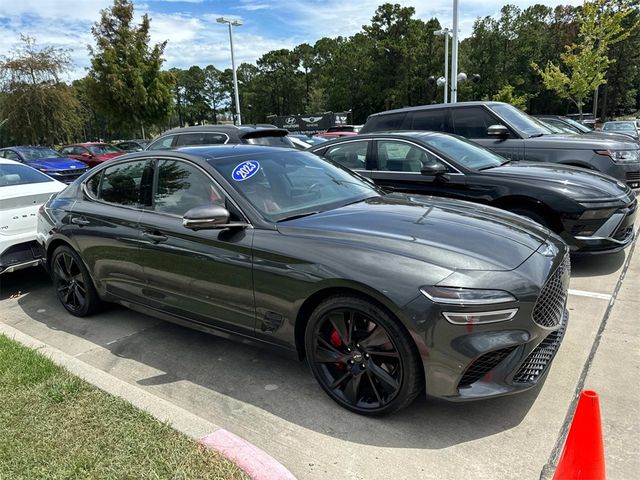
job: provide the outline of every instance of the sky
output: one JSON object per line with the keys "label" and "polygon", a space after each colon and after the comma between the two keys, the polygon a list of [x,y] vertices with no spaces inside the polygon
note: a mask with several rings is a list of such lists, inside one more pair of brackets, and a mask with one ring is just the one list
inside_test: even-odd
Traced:
{"label": "sky", "polygon": [[[303,42],[312,44],[321,37],[349,36],[361,30],[362,24],[368,24],[376,9],[385,0],[133,0],[137,20],[145,13],[151,18],[151,41],[156,42],[167,41],[164,68],[214,65],[222,70],[231,66],[227,26],[216,23],[216,18],[223,16],[241,20],[243,25],[234,29],[234,48],[237,64],[244,62],[254,63],[263,54],[273,49],[292,48]],[[74,67],[67,80],[83,77],[89,64],[87,45],[93,42],[91,27],[100,17],[100,10],[111,5],[113,0],[0,0],[0,56],[6,55],[18,45],[21,34],[34,37],[39,45],[69,48]],[[504,3],[490,0],[459,0],[460,36],[468,36],[477,17],[496,15]],[[444,26],[451,26],[453,0],[390,0],[391,2],[414,7],[418,18],[425,20],[436,16]],[[553,6],[560,4],[580,4],[583,0],[512,0],[508,2],[523,8],[538,3]]]}

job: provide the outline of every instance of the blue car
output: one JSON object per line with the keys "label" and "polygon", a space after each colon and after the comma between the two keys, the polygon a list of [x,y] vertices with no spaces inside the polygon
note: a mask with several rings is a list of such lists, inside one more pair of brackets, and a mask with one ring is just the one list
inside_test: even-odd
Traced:
{"label": "blue car", "polygon": [[55,179],[64,183],[71,183],[85,172],[89,167],[83,162],[63,156],[51,148],[35,146],[15,146],[0,149],[0,157],[20,162],[28,165],[46,174]]}

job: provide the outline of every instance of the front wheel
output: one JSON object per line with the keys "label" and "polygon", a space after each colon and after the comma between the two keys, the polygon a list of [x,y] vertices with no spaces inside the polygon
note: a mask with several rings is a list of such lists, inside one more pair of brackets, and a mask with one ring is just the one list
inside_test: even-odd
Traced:
{"label": "front wheel", "polygon": [[392,413],[410,404],[423,389],[424,380],[419,356],[412,339],[395,318],[374,303],[357,297],[347,296],[334,296],[323,301],[311,315],[305,334],[306,356],[314,376],[328,395],[343,407],[360,414],[373,416]]}
{"label": "front wheel", "polygon": [[95,289],[91,278],[79,256],[74,250],[67,246],[63,245],[55,249],[51,261],[51,270],[55,289],[58,298],[66,310],[75,316],[81,317],[89,315],[97,310],[100,304],[100,300]]}

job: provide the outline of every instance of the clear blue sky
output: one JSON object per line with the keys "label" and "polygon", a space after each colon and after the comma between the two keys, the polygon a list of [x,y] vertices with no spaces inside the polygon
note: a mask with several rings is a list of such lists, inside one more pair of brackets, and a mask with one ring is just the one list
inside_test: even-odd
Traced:
{"label": "clear blue sky", "polygon": [[[168,40],[165,67],[186,67],[196,64],[202,66],[212,63],[219,68],[230,67],[230,59],[227,29],[214,21],[222,15],[241,19],[245,24],[236,30],[236,56],[240,62],[255,62],[260,55],[275,48],[291,48],[302,42],[312,43],[324,36],[352,35],[369,21],[381,0],[134,0],[136,15],[148,14],[151,18],[151,33],[153,42]],[[99,10],[112,4],[112,0],[0,0],[0,55],[6,55],[18,42],[20,33],[35,37],[39,44],[72,49],[72,57],[76,67],[71,78],[82,77],[88,64],[87,44],[92,43],[91,26],[99,17]],[[461,35],[469,35],[474,20],[479,16],[497,15],[503,3],[490,0],[460,0]],[[412,1],[392,0],[390,2],[413,6],[419,18],[426,20],[435,16],[445,25],[451,25],[452,0],[428,0]],[[524,8],[537,2],[553,6],[560,3],[581,4],[582,0],[569,0],[562,2],[551,0],[514,0],[509,2]]]}

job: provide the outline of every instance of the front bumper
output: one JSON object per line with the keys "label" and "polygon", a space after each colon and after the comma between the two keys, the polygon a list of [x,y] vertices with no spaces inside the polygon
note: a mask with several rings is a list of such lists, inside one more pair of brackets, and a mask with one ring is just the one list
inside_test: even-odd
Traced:
{"label": "front bumper", "polygon": [[[568,258],[563,250],[555,259],[544,258],[538,252],[513,272],[500,272],[503,279],[491,278],[501,285],[494,284],[493,288],[506,289],[509,284],[518,301],[503,308],[518,307],[518,312],[512,320],[490,324],[455,325],[448,322],[426,297],[418,297],[404,308],[420,324],[424,325],[424,348],[420,349],[425,377],[427,395],[451,401],[464,401],[513,394],[533,388],[545,376],[562,341],[568,320],[568,315],[565,307],[568,284]],[[556,321],[546,326],[540,320],[540,304],[537,299],[562,276],[562,299],[558,305]],[[521,279],[528,279],[530,284],[526,285]]]}
{"label": "front bumper", "polygon": [[[616,211],[604,222],[597,229],[592,235],[586,236],[577,235],[573,237],[564,239],[571,244],[572,252],[579,255],[606,254],[619,252],[629,246],[633,241],[635,235],[634,226],[638,208],[637,199],[633,203]],[[579,225],[572,225],[574,230],[578,229]]]}
{"label": "front bumper", "polygon": [[41,245],[33,240],[15,244],[3,251],[0,255],[0,274],[12,272],[26,268],[36,266],[42,263],[44,256],[44,251]]}

